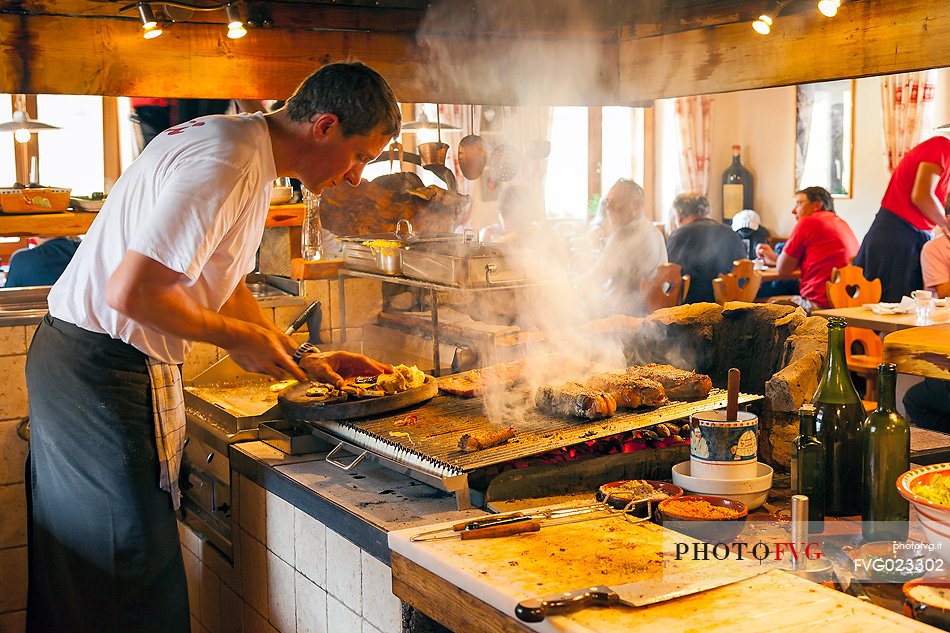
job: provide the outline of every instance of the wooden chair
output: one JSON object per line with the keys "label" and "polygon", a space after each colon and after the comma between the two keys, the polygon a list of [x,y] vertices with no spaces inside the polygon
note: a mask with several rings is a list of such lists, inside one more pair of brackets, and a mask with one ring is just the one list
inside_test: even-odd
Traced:
{"label": "wooden chair", "polygon": [[640,283],[640,290],[647,312],[651,313],[657,309],[676,306],[682,304],[689,289],[690,275],[683,275],[681,267],[673,262],[659,265],[652,277],[642,279]]}
{"label": "wooden chair", "polygon": [[761,273],[755,270],[753,261],[748,259],[734,260],[734,268],[728,273],[720,276],[712,280],[714,296],[718,304],[723,304],[728,301],[738,301],[753,302],[759,290],[761,283]]}
{"label": "wooden chair", "polygon": [[[882,361],[882,342],[878,334],[869,329],[848,326],[845,331],[845,343],[847,363],[849,370],[863,377],[866,385],[864,399],[873,403],[877,398],[877,388],[878,366]],[[861,267],[850,265],[832,270],[830,279],[826,284],[826,295],[833,308],[855,307],[880,301],[882,290],[880,279],[867,280]]]}

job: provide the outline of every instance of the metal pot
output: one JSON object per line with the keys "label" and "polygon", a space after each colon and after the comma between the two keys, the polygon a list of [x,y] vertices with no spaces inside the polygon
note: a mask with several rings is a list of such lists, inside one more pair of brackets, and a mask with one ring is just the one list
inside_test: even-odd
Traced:
{"label": "metal pot", "polygon": [[486,143],[481,137],[475,134],[474,121],[474,114],[475,106],[471,105],[471,126],[472,133],[461,139],[458,148],[458,160],[460,169],[464,177],[469,180],[477,180],[482,174],[487,164],[488,158],[488,152]]}
{"label": "metal pot", "polygon": [[421,144],[417,147],[423,167],[440,166],[444,166],[449,147],[447,144],[439,142],[431,142]]}

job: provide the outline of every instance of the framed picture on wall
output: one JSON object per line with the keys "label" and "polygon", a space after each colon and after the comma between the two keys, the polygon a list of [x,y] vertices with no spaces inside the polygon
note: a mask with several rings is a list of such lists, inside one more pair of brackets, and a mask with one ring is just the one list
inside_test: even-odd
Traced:
{"label": "framed picture on wall", "polygon": [[796,120],[795,191],[811,186],[822,186],[835,197],[851,198],[853,193],[854,90],[855,82],[851,79],[838,81],[799,85],[796,91]]}

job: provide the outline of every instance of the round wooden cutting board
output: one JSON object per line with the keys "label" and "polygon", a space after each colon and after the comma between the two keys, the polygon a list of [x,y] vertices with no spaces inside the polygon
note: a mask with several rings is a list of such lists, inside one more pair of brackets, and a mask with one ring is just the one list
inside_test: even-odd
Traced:
{"label": "round wooden cutting board", "polygon": [[427,375],[423,384],[417,388],[386,396],[355,399],[334,403],[314,402],[313,398],[305,396],[310,383],[299,384],[289,387],[281,392],[278,398],[279,405],[284,415],[291,419],[302,421],[337,420],[355,419],[394,411],[429,400],[438,393],[438,385],[435,378]]}

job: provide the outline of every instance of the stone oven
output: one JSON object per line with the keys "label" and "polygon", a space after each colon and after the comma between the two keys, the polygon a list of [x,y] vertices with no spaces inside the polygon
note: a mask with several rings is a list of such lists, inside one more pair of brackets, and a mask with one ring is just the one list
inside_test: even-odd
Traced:
{"label": "stone oven", "polygon": [[742,375],[741,391],[765,395],[765,401],[751,407],[759,416],[759,458],[784,473],[789,470],[791,442],[798,433],[797,408],[811,399],[817,388],[827,346],[826,320],[821,317],[809,317],[799,308],[785,305],[729,302],[722,306],[711,303],[691,304],[660,310],[642,319],[630,319],[622,338],[627,364],[663,362],[709,374],[717,387],[725,387],[728,368],[737,367]]}

